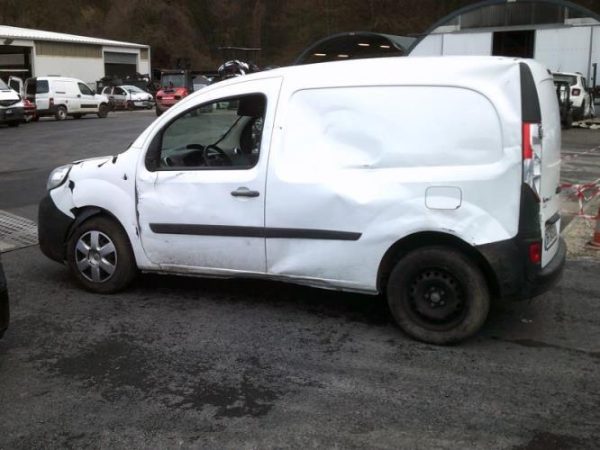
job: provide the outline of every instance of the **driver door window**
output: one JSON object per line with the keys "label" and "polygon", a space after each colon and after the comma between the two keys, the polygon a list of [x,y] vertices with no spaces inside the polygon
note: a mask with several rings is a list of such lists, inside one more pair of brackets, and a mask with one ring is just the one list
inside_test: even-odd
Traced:
{"label": "driver door window", "polygon": [[259,159],[263,125],[266,108],[266,97],[261,94],[251,94],[238,97],[218,100],[189,110],[169,124],[162,133],[159,158],[156,159],[158,166],[154,169],[163,170],[250,169],[256,165]]}
{"label": "driver door window", "polygon": [[78,86],[81,94],[86,95],[93,96],[94,94],[93,92],[86,84],[78,82]]}

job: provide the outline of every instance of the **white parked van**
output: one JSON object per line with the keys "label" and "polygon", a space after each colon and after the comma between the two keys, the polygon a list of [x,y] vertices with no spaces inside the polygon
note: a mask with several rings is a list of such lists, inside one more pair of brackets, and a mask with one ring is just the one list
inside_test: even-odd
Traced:
{"label": "white parked van", "polygon": [[326,288],[386,295],[392,312],[399,325],[412,337],[432,343],[452,343],[474,334],[485,322],[491,298],[527,298],[546,291],[559,279],[565,261],[565,246],[559,235],[560,122],[552,75],[535,61],[504,58],[389,58],[326,63],[280,69],[220,82],[184,99],[149,126],[123,154],[78,162],[53,170],[48,182],[49,192],[39,209],[39,240],[42,251],[53,260],[65,261],[80,285],[94,292],[113,293],[129,285],[138,271],[231,277],[244,276],[276,279]]}
{"label": "white parked van", "polygon": [[0,79],[0,124],[5,123],[12,127],[18,127],[20,123],[24,120],[24,105],[21,96]]}
{"label": "white parked van", "polygon": [[108,98],[103,95],[95,94],[89,86],[82,81],[74,78],[56,77],[49,76],[26,79],[24,90],[26,97],[37,105],[37,115],[41,117],[46,116],[53,116],[58,120],[64,120],[69,116],[78,119],[87,114],[95,114],[102,119],[108,115],[109,109]]}

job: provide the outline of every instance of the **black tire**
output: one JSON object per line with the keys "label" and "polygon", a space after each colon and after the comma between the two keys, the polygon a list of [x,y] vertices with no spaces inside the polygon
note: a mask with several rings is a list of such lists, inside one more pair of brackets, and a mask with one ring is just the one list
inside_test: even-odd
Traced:
{"label": "black tire", "polygon": [[83,114],[74,114],[71,116],[75,119],[81,119],[83,116]]}
{"label": "black tire", "polygon": [[573,119],[573,112],[571,111],[569,111],[566,116],[565,121],[565,129],[571,129],[573,125],[574,120]]}
{"label": "black tire", "polygon": [[35,115],[32,119],[33,122],[38,122],[40,118],[38,115]]}
{"label": "black tire", "polygon": [[126,104],[126,109],[129,111],[133,111],[135,108],[135,106],[133,102],[131,101],[127,101]]}
{"label": "black tire", "polygon": [[58,106],[56,109],[55,115],[55,119],[58,121],[62,121],[67,119],[68,116],[66,107],[64,106]]}
{"label": "black tire", "polygon": [[156,111],[156,115],[158,116],[162,115],[163,112],[157,105],[155,109]]}
{"label": "black tire", "polygon": [[407,334],[416,339],[428,343],[442,345],[457,343],[473,335],[481,328],[487,317],[490,305],[490,297],[486,281],[480,270],[468,257],[456,250],[445,247],[432,246],[415,250],[409,253],[397,262],[390,275],[387,286],[388,304],[397,323]]}
{"label": "black tire", "polygon": [[8,122],[8,126],[11,127],[17,127],[21,124],[17,121],[11,121],[13,122]]}
{"label": "black tire", "polygon": [[109,107],[107,104],[103,103],[99,105],[98,113],[97,114],[99,118],[106,118],[109,112]]}
{"label": "black tire", "polygon": [[126,288],[133,280],[137,273],[137,268],[129,240],[122,227],[113,220],[104,216],[95,216],[80,225],[72,234],[67,243],[67,263],[72,275],[81,286],[89,291],[104,294],[110,294],[118,292]]}

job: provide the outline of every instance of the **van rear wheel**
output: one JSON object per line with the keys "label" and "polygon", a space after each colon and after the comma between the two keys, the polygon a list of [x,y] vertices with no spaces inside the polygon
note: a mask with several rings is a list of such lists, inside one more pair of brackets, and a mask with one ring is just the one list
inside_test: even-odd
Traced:
{"label": "van rear wheel", "polygon": [[101,216],[96,216],[82,223],[72,234],[67,243],[67,263],[71,273],[81,286],[87,290],[95,293],[110,294],[121,291],[131,283],[137,274],[137,268],[129,240],[125,232],[120,225],[107,217]]}
{"label": "van rear wheel", "polygon": [[67,109],[63,106],[58,106],[56,109],[55,115],[55,119],[58,121],[62,121],[67,119]]}
{"label": "van rear wheel", "polygon": [[434,344],[451,344],[464,340],[477,332],[486,320],[489,311],[490,297],[486,281],[479,268],[465,255],[451,248],[433,246],[414,250],[403,257],[392,270],[387,285],[388,304],[397,323],[409,336],[421,341]]}

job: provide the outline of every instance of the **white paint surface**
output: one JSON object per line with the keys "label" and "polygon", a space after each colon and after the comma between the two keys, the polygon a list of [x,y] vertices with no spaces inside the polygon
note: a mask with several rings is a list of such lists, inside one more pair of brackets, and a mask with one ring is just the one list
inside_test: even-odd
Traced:
{"label": "white paint surface", "polygon": [[[519,62],[508,58],[470,58],[394,58],[319,64],[275,70],[218,83],[189,96],[158,118],[117,161],[92,161],[73,166],[70,177],[75,183],[74,193],[62,186],[51,193],[57,205],[64,211],[90,204],[104,208],[120,220],[132,241],[138,266],[145,270],[227,275],[248,273],[340,289],[376,292],[378,268],[386,251],[401,238],[423,231],[451,234],[469,245],[482,245],[510,239],[517,235],[522,177],[521,91]],[[268,101],[259,162],[253,170],[231,170],[150,172],[145,169],[145,153],[155,135],[188,108],[228,97],[257,92],[266,94]],[[147,224],[155,222],[326,230],[360,233],[359,240],[209,237],[153,235]],[[558,211],[553,185],[559,171],[554,143],[561,133],[554,112],[543,112],[548,159],[544,162],[542,196],[555,196],[544,203],[543,221]],[[461,190],[461,205],[457,210],[427,208],[426,189],[442,186]],[[260,197],[238,201],[229,194],[240,185],[260,191]],[[528,61],[539,86],[551,79],[544,67]],[[557,108],[550,90],[542,94],[544,109]]]}

